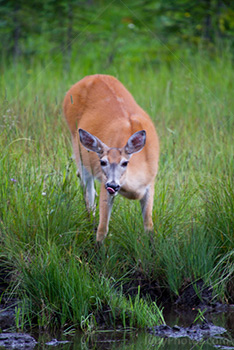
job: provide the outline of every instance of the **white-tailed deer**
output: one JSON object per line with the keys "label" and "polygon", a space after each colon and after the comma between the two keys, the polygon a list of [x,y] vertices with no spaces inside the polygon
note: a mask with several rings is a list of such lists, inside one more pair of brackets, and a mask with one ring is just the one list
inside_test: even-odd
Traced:
{"label": "white-tailed deer", "polygon": [[106,75],[95,75],[86,77],[71,87],[64,99],[64,112],[71,134],[74,154],[78,169],[77,174],[80,176],[85,195],[86,205],[89,210],[95,210],[95,198],[94,177],[101,182],[100,199],[100,216],[96,239],[99,243],[104,239],[108,231],[109,221],[114,197],[119,193],[127,198],[140,200],[145,230],[153,230],[152,213],[155,178],[158,166],[159,150],[159,142],[155,128],[151,120],[144,110],[137,104],[132,96],[127,90],[116,78]]}

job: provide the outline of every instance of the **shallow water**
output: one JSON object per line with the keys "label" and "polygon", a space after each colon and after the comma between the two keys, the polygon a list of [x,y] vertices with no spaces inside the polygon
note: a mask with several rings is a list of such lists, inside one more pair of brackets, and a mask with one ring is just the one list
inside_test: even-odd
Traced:
{"label": "shallow water", "polygon": [[[100,349],[104,350],[125,349],[135,349],[139,350],[146,349],[171,349],[176,350],[201,349],[205,350],[218,349],[224,349],[228,350],[234,348],[234,308],[232,311],[226,312],[214,313],[206,315],[207,320],[212,322],[217,326],[223,327],[228,331],[225,333],[212,338],[204,339],[198,342],[197,341],[193,341],[186,337],[177,339],[171,338],[160,338],[148,333],[147,331],[133,331],[123,332],[119,331],[113,332],[112,331],[98,332],[94,334],[85,335],[78,332],[73,335],[68,336],[62,335],[57,335],[57,340],[67,340],[71,342],[64,344],[58,344],[55,349],[72,350]],[[193,312],[179,313],[173,310],[165,310],[164,315],[166,321],[169,326],[177,325],[183,327],[189,326],[194,320],[198,312]],[[53,349],[56,347],[47,345],[45,344],[54,337],[45,333],[38,336],[38,345],[34,348],[38,350],[45,349]]]}

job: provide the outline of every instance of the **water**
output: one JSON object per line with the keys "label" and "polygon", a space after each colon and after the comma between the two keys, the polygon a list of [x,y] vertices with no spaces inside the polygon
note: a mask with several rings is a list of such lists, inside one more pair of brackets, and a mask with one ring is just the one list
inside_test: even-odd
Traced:
{"label": "water", "polygon": [[[95,350],[110,350],[119,349],[128,350],[157,349],[185,350],[192,349],[201,349],[206,350],[223,349],[228,350],[232,348],[234,349],[234,308],[233,311],[216,313],[206,315],[206,318],[217,326],[223,327],[228,331],[225,333],[212,338],[204,339],[198,342],[193,341],[186,337],[177,339],[171,338],[161,338],[150,334],[146,331],[132,331],[125,332],[117,331],[113,333],[112,331],[99,332],[94,334],[85,335],[78,332],[72,335],[67,336],[63,335],[57,335],[57,340],[68,340],[70,343],[57,345],[55,349],[64,350]],[[164,316],[167,323],[170,326],[176,325],[186,327],[192,323],[198,312],[193,312],[179,313],[173,310],[165,310]],[[51,340],[52,336],[44,333],[38,336],[38,340],[39,344],[35,347],[35,350],[48,349],[54,349],[54,346],[45,345],[45,343]]]}

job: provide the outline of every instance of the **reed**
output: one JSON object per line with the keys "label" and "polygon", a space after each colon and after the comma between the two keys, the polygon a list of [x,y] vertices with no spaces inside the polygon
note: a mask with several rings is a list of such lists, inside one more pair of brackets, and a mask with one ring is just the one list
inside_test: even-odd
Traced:
{"label": "reed", "polygon": [[[73,324],[86,330],[96,328],[101,314],[108,315],[102,322],[108,322],[113,327],[143,327],[150,323],[162,322],[161,312],[152,301],[143,299],[138,292],[130,297],[120,289],[139,272],[148,281],[155,281],[170,292],[172,298],[178,294],[185,281],[193,281],[202,278],[207,285],[214,284],[216,295],[224,300],[228,298],[228,285],[233,279],[234,222],[233,217],[233,184],[234,152],[233,148],[234,102],[232,94],[234,77],[231,54],[227,52],[221,58],[218,54],[209,59],[201,53],[182,56],[169,64],[162,62],[158,65],[130,66],[123,61],[118,67],[104,68],[100,61],[91,66],[84,58],[72,63],[70,71],[65,72],[59,59],[43,64],[35,59],[31,65],[23,61],[14,66],[3,61],[4,73],[0,75],[1,93],[0,116],[0,211],[1,255],[11,268],[14,292],[22,299],[25,322],[47,327],[52,324],[57,327]],[[98,209],[94,218],[90,217],[86,211],[79,182],[75,174],[75,164],[71,157],[70,136],[63,118],[61,106],[63,97],[70,86],[85,75],[99,72],[116,75],[132,93],[139,104],[151,115],[160,136],[161,152],[159,170],[156,183],[153,215],[155,230],[151,236],[144,232],[138,203],[116,198],[110,224],[110,233],[100,251],[96,251],[94,243],[95,231],[98,220]]]}

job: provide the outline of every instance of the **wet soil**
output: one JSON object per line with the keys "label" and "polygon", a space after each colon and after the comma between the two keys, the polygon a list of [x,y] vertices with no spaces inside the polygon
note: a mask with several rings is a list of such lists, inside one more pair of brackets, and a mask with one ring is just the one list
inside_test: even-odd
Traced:
{"label": "wet soil", "polygon": [[203,339],[204,338],[214,337],[214,336],[222,334],[226,332],[226,329],[222,327],[216,326],[209,322],[205,322],[200,325],[198,324],[193,324],[188,327],[180,327],[176,325],[172,327],[170,327],[167,325],[162,325],[149,328],[148,331],[156,336],[166,338],[170,337],[175,338],[187,337],[191,339],[192,340],[199,341]]}
{"label": "wet soil", "polygon": [[[217,312],[226,312],[230,310],[234,310],[234,305],[221,304],[214,296],[212,287],[206,286],[202,280],[197,281],[193,283],[186,282],[181,290],[179,296],[174,298],[170,295],[169,291],[162,287],[155,281],[149,280],[141,272],[136,272],[123,287],[124,294],[133,296],[138,294],[140,285],[140,293],[142,297],[148,295],[166,310],[169,304],[179,314],[185,315],[195,311],[199,309],[204,310],[204,314]],[[11,349],[33,349],[36,344],[36,340],[27,334],[11,333],[7,333],[8,329],[15,329],[15,308],[17,305],[17,300],[5,300],[4,294],[9,282],[9,275],[7,269],[0,271],[0,291],[3,296],[1,300],[0,311],[0,329],[4,332],[0,334],[0,346]],[[225,333],[226,329],[209,321],[204,318],[202,324],[194,324],[193,321],[188,325],[184,322],[178,326],[175,324],[156,326],[148,329],[149,333],[155,336],[165,338],[174,338],[187,337],[192,340],[198,341],[204,338],[214,337],[215,335]],[[104,307],[96,316],[96,321],[100,329],[108,329],[111,322],[112,313],[108,306]],[[51,339],[46,345],[56,346],[62,343],[56,339]],[[230,326],[234,333],[233,325]],[[118,325],[118,320],[115,321]],[[120,325],[122,320],[119,320]]]}
{"label": "wet soil", "polygon": [[0,336],[0,346],[4,347],[8,349],[33,349],[37,343],[35,339],[31,336],[27,334],[13,333],[1,333]]}
{"label": "wet soil", "polygon": [[138,271],[133,274],[128,282],[124,284],[123,288],[124,294],[134,296],[138,294],[139,287],[140,285],[140,293],[141,297],[149,295],[153,301],[157,301],[157,304],[163,306],[172,305],[178,309],[189,310],[199,309],[202,310],[206,309],[208,311],[227,311],[234,306],[234,284],[229,286],[229,304],[224,304],[219,301],[214,295],[213,287],[205,285],[204,281],[201,279],[194,282],[190,281],[185,281],[180,291],[179,292],[179,296],[172,295],[168,289],[161,287],[157,281],[151,280],[144,276],[143,272]]}
{"label": "wet soil", "polygon": [[8,306],[7,308],[6,304],[4,305],[0,305],[0,328],[1,330],[5,330],[15,326],[15,308],[12,306]]}

